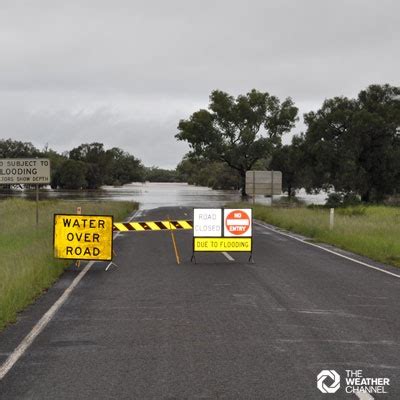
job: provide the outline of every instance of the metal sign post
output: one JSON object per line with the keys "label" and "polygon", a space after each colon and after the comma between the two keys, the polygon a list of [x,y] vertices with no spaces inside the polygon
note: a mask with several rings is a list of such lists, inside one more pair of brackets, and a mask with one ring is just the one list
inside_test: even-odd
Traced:
{"label": "metal sign post", "polygon": [[253,171],[253,186],[252,184],[253,190],[252,198],[253,200],[253,205],[255,205],[255,180],[256,182],[255,177],[255,171]]}
{"label": "metal sign post", "polygon": [[271,208],[273,204],[274,185],[274,171],[271,171]]}
{"label": "metal sign post", "polygon": [[40,185],[36,184],[36,225],[37,229],[39,225],[39,186]]}

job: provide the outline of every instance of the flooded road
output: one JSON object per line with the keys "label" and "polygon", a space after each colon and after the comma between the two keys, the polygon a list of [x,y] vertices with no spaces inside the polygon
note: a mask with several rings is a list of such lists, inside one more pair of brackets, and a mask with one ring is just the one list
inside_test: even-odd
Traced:
{"label": "flooded road", "polygon": [[[134,201],[140,203],[140,209],[150,209],[163,206],[214,207],[219,207],[229,202],[240,200],[240,195],[238,191],[215,190],[205,187],[192,186],[185,183],[132,183],[119,187],[105,186],[100,190],[87,191],[85,190],[74,191],[70,190],[52,190],[41,189],[40,194],[40,199],[56,199],[71,200],[94,201],[104,200],[121,201]],[[18,197],[35,199],[35,191],[18,190],[11,192],[0,192],[0,199],[12,197]]]}
{"label": "flooded road", "polygon": [[[190,185],[186,183],[147,183],[132,183],[120,187],[106,186],[99,190],[61,190],[41,189],[40,194],[40,199],[52,199],[91,201],[109,200],[114,201],[134,201],[140,203],[140,209],[150,209],[165,206],[200,207],[220,207],[225,205],[226,203],[240,201],[241,199],[239,192],[230,190],[213,190],[209,188]],[[324,204],[326,198],[326,194],[320,194],[312,195],[308,194],[302,189],[297,193],[297,198],[308,204],[312,203],[317,204]],[[34,190],[15,190],[13,191],[0,191],[0,200],[6,198],[15,197],[26,198],[34,200],[35,196]],[[270,199],[262,196],[257,196],[256,202],[262,204],[270,204]],[[274,196],[275,200],[281,196]]]}

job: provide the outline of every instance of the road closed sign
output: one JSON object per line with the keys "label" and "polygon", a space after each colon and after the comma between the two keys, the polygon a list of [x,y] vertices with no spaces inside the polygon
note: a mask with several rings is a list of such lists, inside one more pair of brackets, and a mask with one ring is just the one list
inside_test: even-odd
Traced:
{"label": "road closed sign", "polygon": [[193,226],[193,253],[198,252],[248,252],[252,253],[252,209],[223,209],[219,208],[203,209],[194,209]]}
{"label": "road closed sign", "polygon": [[107,216],[71,215],[62,215],[58,214],[54,216],[54,254],[55,258],[79,260],[111,261],[113,253],[113,216]]}
{"label": "road closed sign", "polygon": [[224,237],[252,237],[252,209],[224,209]]}
{"label": "road closed sign", "polygon": [[222,210],[219,208],[202,209],[198,208],[194,209],[193,226],[193,237],[220,237],[222,234]]}

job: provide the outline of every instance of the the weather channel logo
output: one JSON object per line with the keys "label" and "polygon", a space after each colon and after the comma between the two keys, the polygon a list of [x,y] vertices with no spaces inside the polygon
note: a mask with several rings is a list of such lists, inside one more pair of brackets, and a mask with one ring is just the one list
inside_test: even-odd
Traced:
{"label": "the weather channel logo", "polygon": [[334,370],[323,370],[318,374],[317,379],[317,386],[319,390],[323,393],[335,393],[340,387],[340,375]]}
{"label": "the weather channel logo", "polygon": [[[381,377],[364,377],[362,370],[345,370],[345,376],[344,383],[342,380],[342,386],[344,389],[345,393],[352,394],[368,393],[369,394],[377,393],[386,394],[388,393],[387,389],[390,385],[390,379]],[[317,388],[323,393],[335,393],[341,388],[341,376],[334,370],[322,370],[317,377]]]}

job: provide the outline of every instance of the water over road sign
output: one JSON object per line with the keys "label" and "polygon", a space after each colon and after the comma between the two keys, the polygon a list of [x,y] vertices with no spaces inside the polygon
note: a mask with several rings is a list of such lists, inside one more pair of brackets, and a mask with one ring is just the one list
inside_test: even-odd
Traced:
{"label": "water over road sign", "polygon": [[58,214],[54,216],[54,254],[55,258],[79,260],[88,260],[111,261],[113,253],[112,249],[113,239],[113,216],[71,215],[62,215]]}

